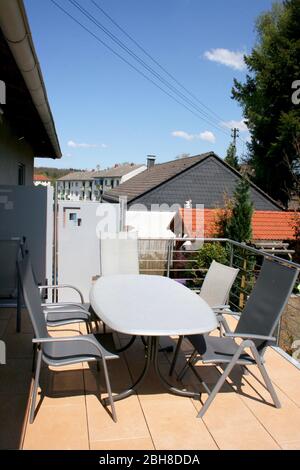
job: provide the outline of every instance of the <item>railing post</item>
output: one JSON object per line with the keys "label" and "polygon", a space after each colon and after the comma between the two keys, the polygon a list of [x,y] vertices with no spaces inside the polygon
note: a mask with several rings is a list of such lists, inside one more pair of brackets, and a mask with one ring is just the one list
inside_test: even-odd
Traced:
{"label": "railing post", "polygon": [[170,277],[170,274],[171,260],[172,262],[171,257],[172,249],[171,251],[172,245],[172,239],[168,241],[167,256],[167,277]]}
{"label": "railing post", "polygon": [[230,257],[229,264],[231,268],[233,265],[233,253],[234,255],[233,250],[234,248],[232,243],[230,243]]}

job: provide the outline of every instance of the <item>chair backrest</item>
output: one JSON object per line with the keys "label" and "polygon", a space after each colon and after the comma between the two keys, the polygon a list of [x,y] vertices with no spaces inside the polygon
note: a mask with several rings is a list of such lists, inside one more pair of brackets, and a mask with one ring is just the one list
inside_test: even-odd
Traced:
{"label": "chair backrest", "polygon": [[235,280],[239,270],[219,263],[213,260],[203,282],[200,293],[201,298],[202,298],[212,307],[226,304],[232,286]]}
{"label": "chair backrest", "polygon": [[138,242],[137,238],[137,234],[133,233],[128,234],[127,232],[121,232],[110,234],[106,233],[100,240],[100,274],[103,276],[117,274],[139,274]]}
{"label": "chair backrest", "polygon": [[0,242],[0,298],[15,298],[17,294],[17,260],[21,253],[20,249],[21,240],[16,238],[17,239],[1,239]]}
{"label": "chair backrest", "polygon": [[18,272],[20,279],[23,295],[25,302],[34,330],[36,338],[48,337],[46,322],[44,314],[42,310],[40,293],[37,285],[35,282],[32,268],[30,260],[29,254],[25,254],[24,258],[18,261]]}
{"label": "chair backrest", "polygon": [[[248,299],[235,330],[236,333],[257,334],[268,336],[272,336],[291,294],[299,272],[298,269],[291,267],[269,259],[265,259],[254,287]],[[256,341],[256,345],[258,349],[263,349],[266,343],[262,341]]]}

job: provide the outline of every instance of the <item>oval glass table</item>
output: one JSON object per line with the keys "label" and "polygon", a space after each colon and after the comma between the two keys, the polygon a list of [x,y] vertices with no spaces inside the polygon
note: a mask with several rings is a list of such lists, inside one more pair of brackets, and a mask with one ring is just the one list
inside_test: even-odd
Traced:
{"label": "oval glass table", "polygon": [[214,312],[200,296],[181,284],[167,277],[154,275],[122,275],[113,275],[100,277],[92,287],[90,293],[90,301],[94,311],[104,323],[116,332],[147,338],[147,346],[145,350],[145,366],[140,376],[130,388],[112,397],[115,402],[135,393],[143,380],[152,364],[157,375],[164,387],[171,393],[189,397],[200,398],[200,393],[179,389],[171,385],[162,375],[159,369],[158,358],[159,338],[163,336],[180,336],[209,333],[217,328],[218,324]]}

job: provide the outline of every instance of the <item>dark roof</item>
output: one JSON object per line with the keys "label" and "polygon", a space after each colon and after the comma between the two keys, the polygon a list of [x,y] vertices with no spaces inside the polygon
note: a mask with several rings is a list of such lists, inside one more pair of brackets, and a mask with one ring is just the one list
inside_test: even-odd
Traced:
{"label": "dark roof", "polygon": [[152,167],[118,186],[117,188],[110,190],[105,193],[105,199],[118,200],[119,196],[127,195],[128,201],[130,201],[153,189],[169,180],[171,178],[179,174],[186,169],[198,163],[211,154],[211,152],[195,156],[177,159],[166,163],[156,164]]}
{"label": "dark roof", "polygon": [[125,164],[123,165],[118,165],[114,167],[103,170],[97,171],[94,172],[94,178],[111,177],[121,177],[143,166],[147,167],[146,166],[141,164]]}
{"label": "dark roof", "polygon": [[58,179],[58,181],[88,181],[93,179],[93,176],[95,172],[91,171],[90,172],[84,171],[78,171],[76,172],[71,172]]}
{"label": "dark roof", "polygon": [[[153,204],[179,204],[182,208],[186,200],[192,200],[192,205],[203,204],[207,208],[223,207],[225,193],[230,199],[241,176],[240,173],[227,164],[213,152],[209,152],[196,156],[183,158],[165,163],[155,165],[151,168],[132,178],[118,187],[108,191],[103,196],[104,200],[114,202],[118,200],[119,196],[127,196],[128,203],[140,203],[149,207]],[[250,182],[250,194],[256,210],[277,210],[282,208],[258,187]]]}

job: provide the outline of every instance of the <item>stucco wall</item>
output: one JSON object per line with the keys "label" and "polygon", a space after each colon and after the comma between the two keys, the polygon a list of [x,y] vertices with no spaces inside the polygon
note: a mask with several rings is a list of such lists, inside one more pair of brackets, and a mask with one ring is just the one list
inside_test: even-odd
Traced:
{"label": "stucco wall", "polygon": [[0,116],[0,184],[13,185],[18,185],[18,164],[21,163],[25,165],[25,185],[33,185],[33,173],[34,157],[32,149],[25,139],[19,140],[18,139],[23,136],[15,136],[6,122],[3,116]]}

